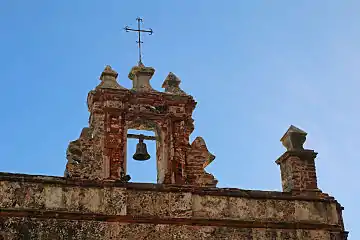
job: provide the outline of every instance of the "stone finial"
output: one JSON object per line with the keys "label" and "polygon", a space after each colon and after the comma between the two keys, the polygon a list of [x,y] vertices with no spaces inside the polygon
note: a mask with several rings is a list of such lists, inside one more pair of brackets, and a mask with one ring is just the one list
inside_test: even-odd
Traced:
{"label": "stone finial", "polygon": [[305,142],[307,133],[300,129],[292,125],[291,125],[287,131],[281,139],[282,144],[286,147],[287,151],[275,161],[280,167],[282,183],[282,187],[284,192],[296,192],[296,191],[317,193],[321,192],[317,186],[317,180],[315,163],[315,159],[317,154],[314,150],[304,149],[303,145]]}
{"label": "stone finial", "polygon": [[101,82],[97,87],[97,88],[101,88],[118,89],[122,89],[125,87],[120,86],[117,81],[116,78],[117,80],[118,73],[112,69],[110,65],[107,65],[104,70],[101,74],[100,78]]}
{"label": "stone finial", "polygon": [[180,85],[181,81],[176,75],[171,72],[170,72],[166,78],[162,85],[162,88],[165,88],[165,92],[174,94],[179,95],[186,95],[186,93],[181,89],[179,85]]}
{"label": "stone finial", "polygon": [[285,148],[289,151],[304,150],[303,144],[305,143],[307,133],[304,131],[292,125],[291,125],[287,131],[280,140]]}
{"label": "stone finial", "polygon": [[129,79],[133,81],[133,90],[140,91],[154,91],[150,84],[150,80],[154,74],[155,73],[155,69],[151,67],[146,67],[141,63],[140,62],[138,66],[134,66],[130,71],[129,76],[128,74]]}

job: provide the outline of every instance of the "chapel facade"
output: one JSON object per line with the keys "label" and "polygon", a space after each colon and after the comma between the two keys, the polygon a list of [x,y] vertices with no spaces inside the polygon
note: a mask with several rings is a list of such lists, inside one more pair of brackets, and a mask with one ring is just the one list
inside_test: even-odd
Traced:
{"label": "chapel facade", "polygon": [[[100,76],[100,84],[88,93],[87,102],[90,115],[88,126],[82,129],[79,138],[70,142],[66,152],[67,162],[63,177],[26,175],[22,174],[0,173],[0,239],[37,239],[41,240],[74,239],[127,239],[134,240],[147,239],[160,240],[183,239],[242,239],[265,240],[273,239],[304,240],[347,240],[347,233],[344,228],[342,213],[343,207],[333,198],[318,188],[315,164],[316,151],[303,148],[307,133],[292,125],[281,139],[286,151],[276,161],[281,170],[282,192],[248,190],[229,188],[218,188],[216,178],[204,169],[215,159],[202,137],[198,137],[191,143],[189,138],[194,128],[194,121],[192,116],[196,103],[193,97],[180,88],[180,79],[170,71],[163,84],[164,91],[157,91],[151,86],[150,81],[155,72],[154,68],[144,66],[141,62],[130,70],[129,78],[133,83],[132,89],[127,89],[117,82],[118,73],[107,65]],[[148,159],[143,147],[143,140],[156,141],[157,183],[133,183],[127,171],[126,147],[128,138],[139,138],[137,153],[138,160]],[[129,129],[146,130],[155,131],[155,136],[128,134]]]}

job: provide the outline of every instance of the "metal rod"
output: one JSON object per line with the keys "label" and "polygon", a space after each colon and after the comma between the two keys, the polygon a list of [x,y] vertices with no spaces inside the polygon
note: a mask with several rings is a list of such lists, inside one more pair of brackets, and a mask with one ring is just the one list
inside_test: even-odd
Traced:
{"label": "metal rod", "polygon": [[141,40],[140,23],[142,20],[141,18],[137,18],[138,24],[138,39],[139,55],[139,64],[142,63],[141,48],[141,42],[142,44]]}
{"label": "metal rod", "polygon": [[136,20],[138,24],[138,29],[134,29],[127,26],[124,28],[126,32],[132,31],[133,32],[137,32],[138,34],[138,41],[135,41],[138,43],[139,57],[139,65],[143,64],[142,63],[142,60],[141,45],[143,42],[141,40],[141,34],[142,32],[149,33],[149,35],[151,35],[153,34],[153,30],[150,28],[149,30],[143,29],[141,29],[141,24],[143,21],[139,16]]}
{"label": "metal rod", "polygon": [[141,139],[141,138],[145,140],[158,140],[158,137],[154,136],[148,136],[140,134],[139,135],[137,134],[127,134],[127,137],[130,138]]}
{"label": "metal rod", "polygon": [[134,29],[127,27],[123,28],[127,31],[131,31],[140,32],[152,33],[152,30],[141,30],[143,29],[140,30]]}

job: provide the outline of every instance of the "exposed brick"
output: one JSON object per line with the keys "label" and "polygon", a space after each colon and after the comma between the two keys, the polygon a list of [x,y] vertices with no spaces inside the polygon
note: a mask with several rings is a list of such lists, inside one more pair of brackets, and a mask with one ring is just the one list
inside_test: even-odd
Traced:
{"label": "exposed brick", "polygon": [[[0,239],[37,239],[41,240],[68,239],[78,240],[83,239],[155,239],[159,240],[182,239],[210,240],[225,239],[246,239],[267,240],[272,239],[305,240],[346,240],[348,234],[344,230],[341,205],[332,197],[317,189],[315,162],[316,152],[303,149],[306,133],[292,126],[282,139],[283,143],[287,150],[276,162],[280,165],[283,188],[283,192],[247,190],[228,188],[216,188],[217,180],[203,169],[216,158],[209,151],[203,139],[199,136],[190,144],[189,137],[194,129],[192,114],[196,104],[193,98],[180,89],[180,80],[171,72],[162,84],[166,92],[158,92],[152,88],[149,81],[155,70],[140,63],[131,69],[129,77],[133,82],[133,88],[129,91],[116,82],[118,74],[108,65],[100,76],[101,83],[88,94],[89,127],[83,128],[79,138],[68,145],[65,177],[35,176],[20,174],[0,173]],[[128,129],[152,130],[156,132],[157,148],[158,184],[138,183],[129,183],[125,163],[127,134]]]}
{"label": "exposed brick", "polygon": [[[203,168],[215,158],[208,150],[203,139],[198,137],[190,146],[189,137],[194,129],[192,115],[196,103],[192,96],[188,95],[179,88],[179,80],[172,72],[164,82],[165,93],[156,91],[150,86],[149,81],[155,69],[142,66],[137,66],[132,69],[130,74],[135,86],[131,91],[119,85],[116,81],[117,73],[108,66],[101,75],[101,83],[88,94],[88,108],[90,112],[89,128],[84,128],[87,132],[86,136],[82,133],[78,140],[70,143],[68,149],[72,148],[76,145],[79,152],[78,156],[70,151],[67,157],[68,161],[66,169],[66,176],[93,179],[109,179],[120,180],[126,173],[126,165],[124,161],[126,154],[127,129],[151,130],[156,132],[157,136],[161,136],[158,140],[157,154],[158,178],[159,183],[170,183],[209,186],[215,186],[217,181],[209,174]],[[75,157],[80,161],[74,161]]]}

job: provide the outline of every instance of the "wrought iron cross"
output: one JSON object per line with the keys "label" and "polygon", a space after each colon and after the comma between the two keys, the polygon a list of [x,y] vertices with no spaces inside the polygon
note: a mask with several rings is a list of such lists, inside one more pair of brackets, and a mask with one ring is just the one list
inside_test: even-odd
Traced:
{"label": "wrought iron cross", "polygon": [[126,32],[132,31],[134,32],[138,32],[138,41],[135,41],[138,43],[139,55],[139,65],[142,64],[141,44],[144,43],[141,40],[141,34],[142,32],[149,33],[149,35],[152,35],[153,33],[153,31],[150,27],[149,30],[141,29],[140,27],[140,23],[144,21],[139,17],[136,19],[138,23],[138,29],[133,29],[127,26],[124,28]]}

